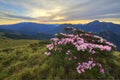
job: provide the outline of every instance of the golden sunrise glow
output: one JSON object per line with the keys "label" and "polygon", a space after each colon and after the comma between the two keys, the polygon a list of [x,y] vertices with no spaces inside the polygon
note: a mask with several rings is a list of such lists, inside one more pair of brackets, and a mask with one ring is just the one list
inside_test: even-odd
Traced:
{"label": "golden sunrise glow", "polygon": [[53,20],[61,20],[66,18],[63,16],[55,16],[57,17],[53,18]]}
{"label": "golden sunrise glow", "polygon": [[[50,24],[84,24],[94,21],[92,20],[81,20],[67,21],[60,21],[54,22],[56,21],[52,22],[44,22],[40,21],[42,22],[38,21],[34,21],[20,20],[21,21],[17,20],[19,21],[13,20],[11,21],[1,21],[0,24],[3,25],[7,23],[8,24],[13,24],[23,22],[32,22],[37,23]],[[107,20],[104,19],[99,20],[102,22],[112,22],[116,24],[120,24],[120,21],[118,20],[112,20],[114,21],[110,20],[105,19]]]}
{"label": "golden sunrise glow", "polygon": [[5,21],[0,21],[0,25],[5,25],[10,24],[14,24],[22,22],[29,22],[26,20],[7,20]]}
{"label": "golden sunrise glow", "polygon": [[36,9],[32,11],[33,12],[28,15],[31,16],[35,18],[36,17],[48,17],[52,15],[49,13],[47,12],[49,11]]}
{"label": "golden sunrise glow", "polygon": [[[51,24],[86,24],[93,21],[94,20],[74,20],[72,21],[60,21],[54,22],[56,21],[52,22],[37,22],[38,23]],[[102,19],[98,21],[105,22],[111,22],[116,24],[120,24],[120,21],[118,20],[119,21],[115,20],[105,20]],[[35,22],[37,21],[33,21]]]}
{"label": "golden sunrise glow", "polygon": [[44,17],[48,17],[48,18],[55,14],[58,14],[56,13],[60,12],[61,8],[60,7],[56,7],[52,9],[47,10],[49,9],[33,9],[32,12],[27,14],[27,16],[29,16],[35,18],[39,17],[43,18]]}
{"label": "golden sunrise glow", "polygon": [[111,22],[116,24],[120,24],[120,19],[118,18],[119,19],[113,18],[105,18],[103,19],[99,19],[100,21],[107,22]]}

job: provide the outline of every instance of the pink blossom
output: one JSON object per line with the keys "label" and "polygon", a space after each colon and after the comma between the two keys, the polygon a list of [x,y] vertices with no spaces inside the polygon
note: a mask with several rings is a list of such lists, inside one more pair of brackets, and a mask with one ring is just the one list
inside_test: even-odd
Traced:
{"label": "pink blossom", "polygon": [[88,69],[89,68],[89,64],[85,62],[82,63],[82,64],[85,69]]}
{"label": "pink blossom", "polygon": [[55,42],[59,41],[59,39],[57,38],[52,38],[51,40]]}
{"label": "pink blossom", "polygon": [[114,44],[106,41],[106,45],[107,44],[111,46],[116,47]]}
{"label": "pink blossom", "polygon": [[83,62],[82,64],[78,63],[78,67],[76,68],[78,73],[86,72],[84,71],[87,69],[91,69],[97,65],[92,61],[87,61],[89,62]]}
{"label": "pink blossom", "polygon": [[100,68],[100,73],[103,73],[101,74],[105,73],[103,68]]}
{"label": "pink blossom", "polygon": [[51,52],[45,52],[44,54],[48,56],[51,55]]}
{"label": "pink blossom", "polygon": [[93,54],[97,53],[93,50],[90,52]]}
{"label": "pink blossom", "polygon": [[51,50],[55,47],[54,46],[53,44],[49,44],[48,46],[47,44],[47,48],[50,50]]}
{"label": "pink blossom", "polygon": [[71,54],[71,50],[68,50],[66,54],[68,55]]}
{"label": "pink blossom", "polygon": [[82,63],[78,62],[78,66],[79,65]]}
{"label": "pink blossom", "polygon": [[111,51],[111,47],[109,46],[104,46],[104,49],[108,51]]}
{"label": "pink blossom", "polygon": [[82,65],[80,65],[76,68],[78,73],[81,74],[82,72],[86,72],[85,71]]}
{"label": "pink blossom", "polygon": [[73,59],[70,57],[69,56],[68,61],[71,61]]}
{"label": "pink blossom", "polygon": [[96,64],[101,68],[103,66],[99,63]]}
{"label": "pink blossom", "polygon": [[75,59],[77,59],[77,57],[75,56],[72,57]]}

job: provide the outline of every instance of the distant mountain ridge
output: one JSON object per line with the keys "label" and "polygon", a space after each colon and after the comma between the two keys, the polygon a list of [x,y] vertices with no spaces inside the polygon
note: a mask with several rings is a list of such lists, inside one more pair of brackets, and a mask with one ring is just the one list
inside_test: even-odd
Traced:
{"label": "distant mountain ridge", "polygon": [[80,28],[86,31],[96,32],[100,32],[108,30],[109,31],[113,32],[117,34],[120,34],[120,25],[119,24],[115,24],[110,22],[101,22],[97,20],[95,21],[94,21],[84,25],[84,27]]}
{"label": "distant mountain ridge", "polygon": [[25,34],[32,34],[41,33],[45,33],[51,30],[52,30],[58,26],[55,24],[41,24],[29,22],[23,22],[21,23],[9,25],[0,25],[0,29],[3,29],[15,31]]}
{"label": "distant mountain ridge", "polygon": [[81,29],[85,31],[90,32],[97,33],[98,35],[103,37],[111,42],[113,42],[116,46],[117,44],[117,46],[120,51],[120,40],[119,42],[120,38],[120,24],[116,24],[109,22],[101,22],[97,20],[91,22],[90,23],[84,24],[41,24],[29,22],[24,22],[15,24],[7,25],[0,25],[0,37],[4,36],[5,37],[16,39],[49,39],[54,36],[52,35],[56,33],[64,32],[64,28],[67,27],[72,27]]}
{"label": "distant mountain ridge", "polygon": [[8,39],[6,38],[17,39],[33,39],[40,40],[49,39],[53,37],[53,35],[49,34],[40,33],[34,34],[28,34],[30,35],[26,34],[25,34],[15,31],[3,29],[0,29],[0,38],[5,39],[5,38]]}
{"label": "distant mountain ridge", "polygon": [[5,29],[15,31],[17,31],[24,34],[30,34],[43,33],[52,34],[60,32],[63,32],[64,27],[72,27],[79,28],[86,31],[93,32],[100,32],[108,30],[117,34],[120,34],[120,26],[119,24],[115,24],[110,22],[101,22],[97,20],[94,21],[87,24],[81,25],[83,24],[41,24],[29,22],[24,22],[16,24],[8,25],[0,25],[0,29]]}

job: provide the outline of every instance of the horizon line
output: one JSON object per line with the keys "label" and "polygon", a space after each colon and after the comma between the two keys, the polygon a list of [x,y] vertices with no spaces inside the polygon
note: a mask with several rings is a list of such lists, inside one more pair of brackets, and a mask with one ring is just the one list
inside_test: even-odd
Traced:
{"label": "horizon line", "polygon": [[84,23],[78,23],[80,22],[76,23],[71,23],[70,21],[66,22],[42,22],[30,21],[25,21],[17,22],[9,23],[5,24],[7,23],[3,24],[5,23],[1,24],[0,25],[9,25],[22,23],[30,23],[43,24],[82,24],[82,25],[90,23],[96,21],[103,22],[116,24],[120,25],[120,23],[110,21],[106,21],[96,20],[92,20],[88,21]]}

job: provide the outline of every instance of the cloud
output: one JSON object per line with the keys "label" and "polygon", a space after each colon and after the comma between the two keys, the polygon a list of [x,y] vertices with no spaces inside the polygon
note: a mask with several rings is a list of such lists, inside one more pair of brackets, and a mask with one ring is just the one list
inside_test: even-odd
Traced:
{"label": "cloud", "polygon": [[[1,4],[0,11],[0,20],[16,19],[21,20],[26,20],[30,21],[35,20],[33,21],[48,22],[54,22],[65,21],[86,20],[103,19],[107,19],[111,20],[114,19],[120,20],[120,7],[119,9],[120,4],[120,0],[81,0],[66,0],[68,1],[62,0],[0,0],[0,6]],[[8,13],[6,15],[6,12],[10,12]]]}
{"label": "cloud", "polygon": [[[101,15],[114,14],[120,14],[120,9],[119,8],[120,4],[116,1],[112,0],[105,0],[107,1],[99,0],[100,1],[95,0],[91,0],[91,1],[84,3],[76,5],[72,7],[72,6],[66,10],[63,10],[65,11],[61,14],[63,15],[67,15],[68,17],[67,16],[68,20],[83,19],[81,20],[86,19],[94,19],[99,18],[103,18],[106,16],[102,17]],[[107,16],[105,17],[112,18],[116,18],[113,16]],[[119,18],[119,15],[118,16]]]}
{"label": "cloud", "polygon": [[35,20],[35,18],[28,17],[22,16],[17,15],[6,12],[0,12],[0,16],[1,18],[0,19],[17,19],[30,20]]}

